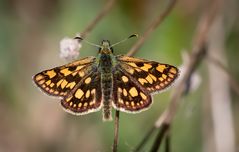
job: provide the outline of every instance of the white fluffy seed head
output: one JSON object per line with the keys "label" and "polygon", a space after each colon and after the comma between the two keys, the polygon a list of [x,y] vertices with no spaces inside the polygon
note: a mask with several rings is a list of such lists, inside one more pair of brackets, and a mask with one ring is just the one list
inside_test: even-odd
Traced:
{"label": "white fluffy seed head", "polygon": [[60,42],[60,58],[64,59],[68,61],[74,60],[78,58],[79,54],[79,51],[82,46],[77,39],[69,38],[70,37],[67,37],[63,38]]}

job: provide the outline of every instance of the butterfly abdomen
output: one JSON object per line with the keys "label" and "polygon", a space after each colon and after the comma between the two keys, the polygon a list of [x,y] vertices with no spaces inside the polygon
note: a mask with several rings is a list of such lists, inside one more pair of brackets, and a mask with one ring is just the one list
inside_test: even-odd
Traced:
{"label": "butterfly abdomen", "polygon": [[113,82],[112,67],[112,60],[110,55],[108,55],[104,54],[100,56],[99,64],[99,68],[101,72],[101,84],[102,88],[103,102],[103,120],[110,120],[112,119],[111,112],[111,107],[112,91],[113,85],[112,80]]}

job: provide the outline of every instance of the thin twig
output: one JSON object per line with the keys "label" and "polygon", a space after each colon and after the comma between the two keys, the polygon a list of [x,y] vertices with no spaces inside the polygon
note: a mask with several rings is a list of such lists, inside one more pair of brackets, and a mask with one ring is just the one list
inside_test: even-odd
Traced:
{"label": "thin twig", "polygon": [[208,61],[219,67],[220,69],[224,71],[224,73],[228,76],[230,85],[231,87],[239,97],[239,85],[235,78],[234,78],[228,69],[227,69],[225,65],[224,65],[218,60],[211,56],[207,56]]}
{"label": "thin twig", "polygon": [[165,123],[165,124],[162,125],[160,130],[159,131],[152,147],[150,151],[151,152],[157,152],[159,148],[159,146],[160,146],[166,132],[168,132],[168,128],[169,130],[170,125]]}
{"label": "thin twig", "polygon": [[148,140],[149,138],[152,134],[156,128],[155,127],[154,125],[148,132],[142,140],[139,145],[135,148],[134,152],[138,152],[144,145]]}
{"label": "thin twig", "polygon": [[171,151],[170,146],[171,144],[170,143],[171,137],[170,130],[169,130],[166,135],[165,144],[165,152],[170,152]]}
{"label": "thin twig", "polygon": [[116,0],[108,0],[108,2],[106,4],[98,14],[90,23],[85,29],[84,31],[80,33],[82,38],[84,38],[89,34],[87,33],[91,32],[98,22],[109,12],[114,5]]}
{"label": "thin twig", "polygon": [[170,0],[169,4],[167,6],[163,12],[154,20],[153,21],[149,26],[144,33],[139,39],[132,47],[128,53],[127,55],[129,56],[133,56],[143,44],[145,41],[154,30],[161,24],[171,11],[174,6],[175,6],[176,2],[176,0]]}
{"label": "thin twig", "polygon": [[117,152],[118,142],[119,127],[119,117],[120,113],[117,109],[115,112],[115,121],[114,136],[113,151],[113,152]]}
{"label": "thin twig", "polygon": [[[204,137],[206,140],[211,137],[211,140],[203,144],[215,143],[211,147],[214,151],[221,152],[236,152],[235,133],[235,125],[233,119],[232,106],[232,102],[230,94],[229,86],[230,82],[226,74],[219,68],[215,65],[207,61],[208,75],[208,80],[207,84],[208,90],[207,88],[208,96],[204,103],[211,108],[205,110],[205,116],[211,118],[205,118],[211,120],[210,124],[206,123],[206,128],[211,128],[209,133],[213,133],[212,137],[208,132],[204,132]],[[225,55],[226,51],[225,46],[225,24],[223,20],[225,19],[224,13],[226,13],[226,10],[221,10],[217,17],[213,22],[213,26],[208,39],[208,49],[209,47],[208,56],[212,57],[221,63],[228,63]],[[210,151],[207,145],[206,151]],[[223,139],[227,136],[227,140]]]}

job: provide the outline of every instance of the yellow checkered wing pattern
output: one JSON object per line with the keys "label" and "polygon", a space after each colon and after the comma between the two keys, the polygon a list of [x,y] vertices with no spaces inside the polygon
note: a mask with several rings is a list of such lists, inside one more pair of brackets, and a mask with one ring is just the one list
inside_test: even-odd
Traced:
{"label": "yellow checkered wing pattern", "polygon": [[33,77],[33,79],[36,85],[44,92],[49,95],[55,96],[64,97],[83,79],[86,75],[88,75],[94,66],[92,66],[95,62],[95,57],[87,57],[80,60],[58,67],[43,71],[37,74]]}
{"label": "yellow checkered wing pattern", "polygon": [[88,75],[83,78],[69,94],[60,101],[62,105],[66,111],[76,115],[81,115],[100,110],[102,106],[102,99],[101,80],[100,73],[96,67],[91,70],[91,71]]}
{"label": "yellow checkered wing pattern", "polygon": [[133,113],[140,112],[147,109],[152,103],[152,99],[151,94],[158,91],[161,91],[170,86],[174,80],[178,77],[179,73],[178,69],[172,65],[159,63],[154,61],[150,61],[143,59],[135,58],[121,55],[116,57],[119,64],[115,67],[115,71],[113,73],[113,106],[117,109],[121,111]]}
{"label": "yellow checkered wing pattern", "polygon": [[114,71],[113,78],[113,106],[117,109],[121,111],[128,112],[133,112],[131,113],[139,112],[146,109],[151,105],[152,101],[151,95],[150,95],[148,91],[140,85],[138,81],[131,77],[131,75],[118,67],[116,71]]}
{"label": "yellow checkered wing pattern", "polygon": [[144,88],[150,93],[160,91],[170,86],[174,80],[178,77],[179,73],[178,69],[172,65],[160,63],[153,61],[131,57],[120,55],[122,56],[117,56],[117,60],[121,61],[120,62],[120,68],[122,69],[130,75],[130,79],[133,79],[138,82],[138,84],[142,86]]}

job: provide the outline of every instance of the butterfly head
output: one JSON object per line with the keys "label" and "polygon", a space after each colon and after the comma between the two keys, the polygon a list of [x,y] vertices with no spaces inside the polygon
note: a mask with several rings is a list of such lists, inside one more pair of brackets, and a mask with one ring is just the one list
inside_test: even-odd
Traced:
{"label": "butterfly head", "polygon": [[101,46],[99,50],[99,53],[104,54],[112,54],[113,52],[113,50],[110,44],[109,40],[103,40],[101,44]]}

